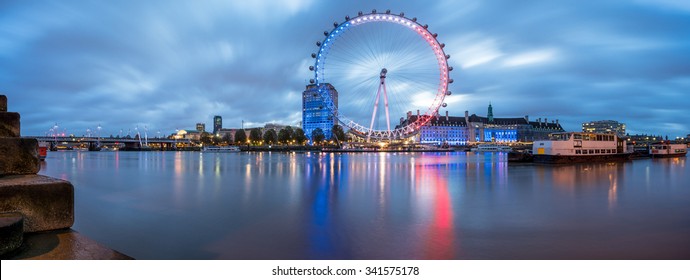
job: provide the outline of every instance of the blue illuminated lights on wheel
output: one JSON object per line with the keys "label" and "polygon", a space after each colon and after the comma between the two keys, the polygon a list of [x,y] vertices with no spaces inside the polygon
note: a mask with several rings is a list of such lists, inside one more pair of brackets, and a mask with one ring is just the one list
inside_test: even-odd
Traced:
{"label": "blue illuminated lights on wheel", "polygon": [[[400,89],[404,88],[402,84],[411,84],[417,86],[416,92],[429,93],[430,105],[415,105],[420,112],[419,117],[409,122],[397,124],[394,129],[374,129],[360,124],[362,118],[356,121],[341,110],[337,110],[336,106],[327,91],[319,90],[320,95],[326,106],[334,115],[341,124],[355,133],[373,139],[400,139],[408,137],[417,133],[420,127],[429,122],[433,116],[437,116],[439,107],[447,105],[443,102],[446,95],[450,94],[448,84],[453,82],[449,77],[448,57],[443,50],[444,45],[436,39],[437,35],[430,32],[428,26],[419,24],[415,18],[411,19],[400,15],[373,12],[372,14],[361,14],[352,18],[346,17],[347,21],[337,24],[325,37],[319,44],[319,49],[316,55],[313,70],[315,72],[314,83],[318,84],[331,82],[337,74],[343,74],[344,70],[339,73],[329,72],[329,67],[333,67],[337,62],[333,61],[334,52],[342,52],[349,49],[334,49],[334,45],[339,44],[339,40],[349,40],[353,38],[344,38],[345,34],[355,31],[365,26],[391,23],[413,32],[417,36],[408,36],[424,40],[425,45],[415,41],[415,46],[426,45],[424,67],[430,73],[425,73],[424,77],[435,77],[432,81],[426,80],[420,84],[413,80],[415,76],[410,74],[406,76],[410,81],[398,82]],[[398,92],[392,98],[396,104],[410,104],[398,106],[410,110],[413,103],[419,103],[412,99],[413,91],[411,90],[406,96]],[[342,105],[349,97],[352,90],[348,84],[337,84],[331,83],[339,93],[339,101]],[[384,48],[373,48],[366,59],[377,60],[380,56],[392,61],[397,61],[388,57],[392,55]],[[399,55],[401,60],[410,60],[411,54],[403,51],[394,55]],[[373,75],[378,73],[383,67],[376,69],[364,68]],[[387,36],[386,40],[395,40],[396,36]],[[386,113],[388,114],[388,99],[386,99]],[[399,111],[393,118],[402,117]],[[429,64],[433,64],[435,69],[430,69]],[[414,63],[408,63],[410,67],[414,68]],[[392,122],[387,120],[389,128]],[[353,61],[354,66],[360,61]],[[371,91],[376,92],[375,86]],[[375,116],[372,116],[373,125]],[[395,70],[391,76],[395,76]]]}

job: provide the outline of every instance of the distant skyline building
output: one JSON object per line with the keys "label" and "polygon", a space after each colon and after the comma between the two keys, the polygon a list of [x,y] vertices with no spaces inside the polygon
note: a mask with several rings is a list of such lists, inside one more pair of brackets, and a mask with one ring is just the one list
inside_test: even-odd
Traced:
{"label": "distant skyline building", "polygon": [[626,127],[624,123],[620,123],[614,120],[603,120],[599,121],[594,121],[582,123],[582,132],[599,133],[614,133],[621,137],[626,136]]}
{"label": "distant skyline building", "polygon": [[311,134],[315,129],[320,128],[324,133],[326,139],[330,139],[332,136],[332,130],[333,125],[337,124],[337,120],[329,109],[325,105],[318,90],[326,91],[332,100],[336,109],[338,108],[338,91],[329,83],[315,85],[313,84],[307,85],[303,95],[303,106],[302,127],[307,138],[311,140]]}
{"label": "distant skyline building", "polygon": [[201,139],[201,132],[196,130],[188,130],[180,129],[182,130],[178,130],[174,135],[174,139],[186,139],[195,140],[197,141]]}
{"label": "distant skyline building", "polygon": [[218,133],[222,128],[222,117],[217,115],[213,117],[213,134],[215,135],[219,134]]}
{"label": "distant skyline building", "polygon": [[[487,117],[478,116],[474,114],[470,115],[466,110],[464,117],[452,116],[446,111],[444,117],[438,114],[429,121],[426,125],[421,127],[419,133],[413,138],[416,142],[427,144],[469,145],[474,143],[493,142],[500,143],[531,142],[538,140],[546,139],[550,133],[559,132],[563,132],[564,130],[557,120],[549,122],[547,118],[530,121],[528,116],[513,118],[495,118],[493,114],[493,107],[489,105]],[[419,110],[416,115],[408,112],[407,119],[403,119],[401,125],[415,121],[419,116]]]}
{"label": "distant skyline building", "polygon": [[205,124],[203,123],[197,123],[196,126],[196,130],[200,132],[205,132]]}

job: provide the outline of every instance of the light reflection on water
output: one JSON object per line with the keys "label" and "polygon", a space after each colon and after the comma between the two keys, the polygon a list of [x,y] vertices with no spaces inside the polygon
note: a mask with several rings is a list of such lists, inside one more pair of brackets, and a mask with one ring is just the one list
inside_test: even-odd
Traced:
{"label": "light reflection on water", "polygon": [[122,252],[141,259],[582,259],[625,259],[690,258],[690,189],[686,159],[649,159],[617,164],[588,164],[553,166],[531,165],[508,165],[505,154],[479,153],[372,153],[350,154],[292,153],[248,153],[226,154],[182,152],[51,152],[40,173],[70,180],[75,186],[75,229]]}

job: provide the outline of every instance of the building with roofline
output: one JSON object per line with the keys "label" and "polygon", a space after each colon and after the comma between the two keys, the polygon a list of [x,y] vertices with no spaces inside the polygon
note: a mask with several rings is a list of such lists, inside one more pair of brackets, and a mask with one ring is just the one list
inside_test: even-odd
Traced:
{"label": "building with roofline", "polygon": [[616,134],[618,137],[622,137],[626,135],[626,125],[617,121],[613,120],[602,120],[598,121],[593,121],[582,123],[582,130],[583,132]]}
{"label": "building with roofline", "polygon": [[[464,117],[452,116],[446,111],[444,116],[437,114],[424,126],[420,128],[420,133],[413,137],[413,141],[424,144],[430,144],[467,145],[485,142],[507,143],[530,142],[537,140],[547,139],[550,133],[565,131],[557,120],[549,122],[547,118],[530,121],[528,116],[513,118],[495,118],[493,114],[493,107],[489,105],[487,117],[482,117],[475,114],[470,115],[466,110]],[[401,126],[413,121],[420,117],[418,111],[416,116],[409,111],[406,118],[401,118]]]}

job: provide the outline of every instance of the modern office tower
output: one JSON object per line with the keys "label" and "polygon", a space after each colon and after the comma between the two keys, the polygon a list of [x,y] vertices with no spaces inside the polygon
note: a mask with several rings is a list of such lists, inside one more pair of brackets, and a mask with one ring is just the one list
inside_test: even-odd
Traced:
{"label": "modern office tower", "polygon": [[625,136],[626,132],[626,127],[624,123],[619,123],[618,121],[610,120],[603,120],[599,121],[594,121],[582,123],[582,132],[601,133],[615,133],[620,137]]}
{"label": "modern office tower", "polygon": [[338,92],[331,84],[325,83],[323,84],[315,84],[307,85],[305,90],[303,93],[303,107],[302,127],[307,137],[311,140],[311,134],[316,128],[320,128],[325,133],[325,139],[330,139],[332,136],[332,126],[338,123],[332,112],[325,104],[319,91],[326,93],[332,100],[336,111],[338,107]]}
{"label": "modern office tower", "polygon": [[213,134],[215,135],[219,134],[218,133],[222,128],[222,117],[220,116],[214,116],[213,120]]}

